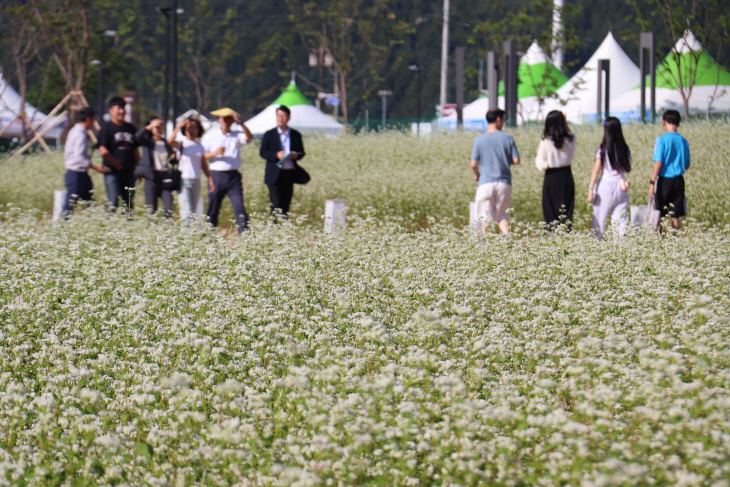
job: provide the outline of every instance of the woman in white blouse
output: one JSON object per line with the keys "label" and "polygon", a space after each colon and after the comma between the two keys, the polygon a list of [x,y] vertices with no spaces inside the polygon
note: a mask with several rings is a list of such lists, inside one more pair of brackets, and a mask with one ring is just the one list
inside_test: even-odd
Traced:
{"label": "woman in white blouse", "polygon": [[[215,186],[210,176],[207,161],[212,158],[213,154],[205,153],[202,145],[198,139],[205,133],[201,123],[198,119],[192,117],[180,122],[168,139],[169,145],[178,150],[180,163],[178,168],[181,172],[180,206],[181,220],[189,225],[192,216],[195,212],[201,189],[201,171],[206,175],[210,186],[210,191],[214,190]],[[180,141],[175,140],[179,131],[187,138]]]}
{"label": "woman in white blouse", "polygon": [[552,227],[559,224],[565,224],[569,230],[573,217],[575,193],[575,189],[571,166],[574,158],[577,139],[575,135],[571,132],[563,113],[559,111],[552,111],[547,115],[543,135],[537,151],[536,164],[537,168],[545,173],[543,188],[542,203],[545,223]]}

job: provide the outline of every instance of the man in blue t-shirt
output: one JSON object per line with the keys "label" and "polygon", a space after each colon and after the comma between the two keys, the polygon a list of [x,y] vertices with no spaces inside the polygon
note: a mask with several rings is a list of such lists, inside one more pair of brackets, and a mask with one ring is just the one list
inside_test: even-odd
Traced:
{"label": "man in blue t-shirt", "polygon": [[[520,164],[520,157],[514,140],[512,136],[501,131],[504,121],[504,111],[500,109],[492,109],[487,112],[486,117],[488,124],[487,132],[476,138],[473,145],[471,160],[471,167],[478,182],[478,188],[476,194],[477,218],[486,222],[496,222],[503,234],[509,233],[509,225],[507,211],[510,205],[512,192],[511,183],[511,164]],[[486,225],[482,225],[482,230],[486,234]]]}
{"label": "man in blue t-shirt", "polygon": [[685,194],[685,184],[683,175],[690,166],[690,153],[688,141],[677,132],[682,117],[677,110],[668,110],[663,113],[662,124],[666,133],[656,139],[653,156],[654,166],[649,188],[649,200],[654,199],[656,209],[661,212],[662,218],[671,215],[673,228],[677,230],[681,227],[679,218],[687,215],[687,206]]}

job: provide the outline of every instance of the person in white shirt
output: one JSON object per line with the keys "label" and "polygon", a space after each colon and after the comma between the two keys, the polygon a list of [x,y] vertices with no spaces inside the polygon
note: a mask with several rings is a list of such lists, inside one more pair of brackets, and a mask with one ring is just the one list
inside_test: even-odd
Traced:
{"label": "person in white shirt", "polygon": [[91,107],[85,107],[76,112],[76,125],[68,132],[64,153],[64,159],[66,171],[64,179],[67,190],[66,198],[63,208],[64,213],[69,215],[76,200],[91,201],[93,184],[87,170],[90,168],[102,174],[107,174],[111,170],[103,165],[92,164],[89,154],[89,138],[88,131],[94,126],[95,114]]}
{"label": "person in white shirt", "polygon": [[[179,152],[179,169],[181,173],[181,189],[179,195],[181,221],[189,224],[197,206],[201,188],[201,172],[205,175],[209,185],[210,192],[215,191],[215,184],[210,174],[207,161],[212,157],[212,153],[205,153],[203,146],[198,140],[205,132],[199,119],[190,117],[177,125],[168,139],[168,144]],[[180,132],[186,137],[181,141],[177,141],[176,136]]]}
{"label": "person in white shirt", "polygon": [[625,232],[628,219],[629,198],[628,191],[630,186],[625,175],[631,171],[631,155],[629,147],[625,141],[620,120],[615,117],[607,117],[604,123],[604,136],[602,142],[597,150],[594,168],[591,176],[587,201],[593,203],[593,214],[592,229],[598,239],[602,239],[605,233],[607,217],[611,215],[612,225],[617,233],[622,236]]}
{"label": "person in white shirt", "polygon": [[575,154],[576,136],[571,132],[563,113],[559,111],[552,111],[546,117],[545,126],[542,138],[537,150],[536,164],[537,168],[545,173],[542,198],[544,221],[550,229],[563,223],[570,230],[573,218],[575,194],[575,187],[571,167]]}
{"label": "person in white shirt", "polygon": [[[248,216],[245,209],[243,195],[242,178],[239,170],[241,166],[240,153],[241,146],[247,144],[253,139],[253,135],[240,119],[237,113],[229,108],[223,108],[211,113],[219,118],[219,127],[209,132],[203,144],[205,152],[212,156],[209,163],[210,177],[212,184],[209,193],[209,200],[207,214],[209,221],[213,226],[217,226],[219,214],[223,199],[227,195],[233,207],[239,234],[247,228],[248,222]],[[234,123],[238,123],[244,131],[235,131],[230,129]]]}

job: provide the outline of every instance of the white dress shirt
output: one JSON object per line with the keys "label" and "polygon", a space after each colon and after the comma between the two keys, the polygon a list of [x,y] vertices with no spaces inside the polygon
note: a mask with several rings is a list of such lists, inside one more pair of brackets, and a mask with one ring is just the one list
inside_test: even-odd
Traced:
{"label": "white dress shirt", "polygon": [[[277,127],[281,143],[282,151],[285,151],[285,156],[291,154],[291,130],[288,126],[286,132],[282,131],[280,127]],[[290,159],[281,164],[281,170],[294,170],[294,164]]]}
{"label": "white dress shirt", "polygon": [[575,156],[575,150],[577,141],[577,137],[571,133],[574,140],[564,139],[562,147],[558,150],[551,139],[542,139],[538,148],[536,160],[536,167],[543,172],[548,169],[564,167],[570,166]]}
{"label": "white dress shirt", "polygon": [[89,146],[89,137],[85,128],[81,124],[76,124],[68,133],[64,152],[65,164],[65,168],[77,172],[86,172],[91,162],[88,152]]}
{"label": "white dress shirt", "polygon": [[246,136],[244,132],[231,130],[228,134],[224,134],[218,127],[207,134],[203,143],[206,152],[212,152],[216,150],[220,147],[224,147],[225,151],[223,156],[216,156],[211,159],[209,163],[209,169],[212,171],[226,171],[237,170],[241,167],[240,150],[241,146],[247,144]]}

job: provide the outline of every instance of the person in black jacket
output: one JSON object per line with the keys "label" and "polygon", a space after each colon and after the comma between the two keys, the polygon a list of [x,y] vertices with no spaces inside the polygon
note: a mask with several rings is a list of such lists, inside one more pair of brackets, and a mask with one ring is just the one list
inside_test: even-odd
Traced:
{"label": "person in black jacket", "polygon": [[136,176],[145,180],[144,186],[145,204],[153,214],[157,212],[158,206],[158,199],[162,199],[164,211],[167,217],[172,216],[173,201],[173,190],[164,189],[163,181],[170,173],[169,160],[175,157],[173,149],[164,138],[164,121],[158,117],[154,116],[149,119],[148,125],[140,130],[135,137],[140,146],[143,147],[143,155],[135,171]]}
{"label": "person in black jacket", "polygon": [[[291,113],[288,107],[281,105],[276,109],[276,117],[277,127],[268,131],[264,134],[260,150],[260,156],[266,160],[265,178],[264,182],[268,186],[272,213],[279,209],[284,216],[288,214],[293,193],[293,184],[306,184],[310,176],[297,164],[305,155],[301,133],[288,126]],[[279,165],[276,164],[287,156],[290,157]]]}

